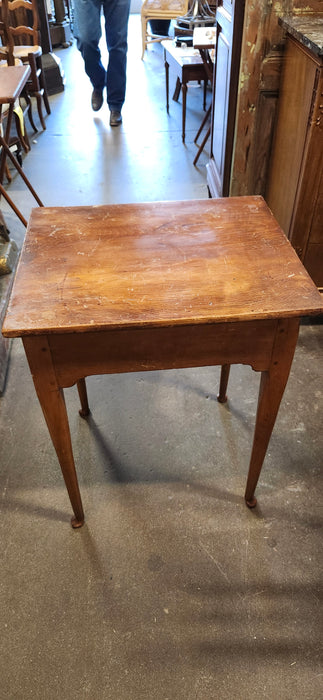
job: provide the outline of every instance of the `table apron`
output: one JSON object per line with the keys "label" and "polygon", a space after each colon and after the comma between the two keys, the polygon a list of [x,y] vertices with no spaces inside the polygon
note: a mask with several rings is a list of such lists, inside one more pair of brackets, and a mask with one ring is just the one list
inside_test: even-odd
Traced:
{"label": "table apron", "polygon": [[49,362],[54,369],[58,386],[62,388],[71,386],[81,378],[91,375],[182,368],[228,364],[247,364],[257,371],[265,371],[270,367],[278,320],[266,320],[199,325],[128,329],[77,333],[54,334],[43,336],[24,336],[25,350],[33,365],[38,367]]}

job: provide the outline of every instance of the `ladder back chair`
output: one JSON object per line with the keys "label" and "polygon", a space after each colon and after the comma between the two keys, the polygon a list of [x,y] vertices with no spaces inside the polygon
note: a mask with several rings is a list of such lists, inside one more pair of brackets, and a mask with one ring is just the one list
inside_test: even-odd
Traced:
{"label": "ladder back chair", "polygon": [[[19,59],[25,64],[29,64],[31,69],[31,74],[27,86],[28,95],[36,98],[37,107],[39,118],[44,131],[46,128],[42,108],[42,100],[43,100],[47,114],[51,112],[47,94],[45,79],[42,63],[42,49],[40,43],[40,24],[37,4],[37,0],[2,0],[2,20],[6,26],[7,40],[7,45],[0,48],[0,54],[5,56],[11,51],[15,59]],[[33,119],[31,101],[29,100],[27,112],[30,123],[34,131],[38,132]]]}
{"label": "ladder back chair", "polygon": [[[26,106],[23,110],[21,100],[19,97],[14,105],[13,116],[17,133],[10,138],[10,145],[16,146],[17,150],[17,158],[19,163],[22,164],[21,153],[21,148],[27,153],[30,149],[30,145],[28,135],[25,126],[25,122],[24,118],[27,107]],[[0,68],[5,70],[7,66],[19,65],[22,62],[14,58],[12,50],[8,49],[7,58],[2,60],[0,55]],[[5,131],[4,124],[8,115],[9,108],[9,104],[0,104],[0,130],[2,135]],[[2,4],[0,0],[0,39],[3,46],[8,46],[8,40],[5,23],[2,21],[1,8]],[[5,171],[8,182],[12,179],[7,165],[6,163]]]}
{"label": "ladder back chair", "polygon": [[148,43],[160,42],[165,39],[165,37],[154,33],[148,29],[148,22],[151,20],[171,20],[186,14],[188,9],[189,0],[144,0],[141,10],[142,47],[142,58],[143,60]]}

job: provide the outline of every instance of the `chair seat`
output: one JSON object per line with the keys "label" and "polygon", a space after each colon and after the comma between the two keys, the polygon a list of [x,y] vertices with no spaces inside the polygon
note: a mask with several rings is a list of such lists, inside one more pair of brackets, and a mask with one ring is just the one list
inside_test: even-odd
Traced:
{"label": "chair seat", "polygon": [[[37,45],[33,46],[29,45],[23,45],[19,46],[15,46],[13,50],[13,54],[15,58],[20,59],[22,62],[25,57],[26,62],[28,59],[28,55],[31,54],[37,57],[42,55],[42,48]],[[8,52],[7,47],[0,47],[0,56],[6,56]]]}

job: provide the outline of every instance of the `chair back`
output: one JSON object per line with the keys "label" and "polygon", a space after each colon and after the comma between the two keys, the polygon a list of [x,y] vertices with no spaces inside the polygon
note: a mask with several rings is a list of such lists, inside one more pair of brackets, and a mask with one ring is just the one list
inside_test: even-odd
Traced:
{"label": "chair back", "polygon": [[5,48],[5,52],[0,56],[7,61],[7,65],[15,65],[15,61],[13,53],[13,46],[9,39],[7,21],[6,10],[6,6],[4,5],[2,0],[0,0],[0,40],[1,46]]}
{"label": "chair back", "polygon": [[16,46],[28,45],[35,46],[40,45],[40,24],[37,4],[37,0],[2,0],[2,4],[4,11],[4,21],[6,21],[9,44]]}

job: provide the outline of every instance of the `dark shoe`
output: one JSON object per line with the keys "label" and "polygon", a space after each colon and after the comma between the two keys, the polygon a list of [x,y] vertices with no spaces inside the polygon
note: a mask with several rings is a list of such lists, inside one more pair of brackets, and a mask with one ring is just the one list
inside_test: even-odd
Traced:
{"label": "dark shoe", "polygon": [[92,108],[94,111],[98,111],[102,107],[103,101],[103,97],[102,90],[96,89],[94,89],[92,93],[91,102]]}
{"label": "dark shoe", "polygon": [[110,115],[110,126],[117,126],[121,125],[122,121],[122,117],[120,112],[115,110],[111,110]]}

